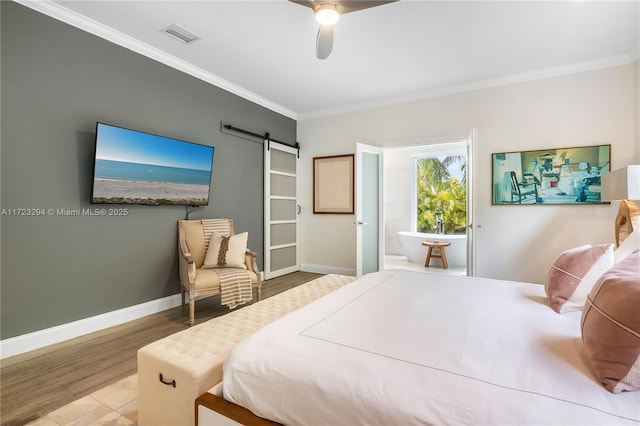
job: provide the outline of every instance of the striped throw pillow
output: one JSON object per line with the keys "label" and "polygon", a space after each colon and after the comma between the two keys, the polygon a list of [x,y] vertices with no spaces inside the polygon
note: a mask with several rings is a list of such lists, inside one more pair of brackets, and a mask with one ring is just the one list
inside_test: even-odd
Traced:
{"label": "striped throw pillow", "polygon": [[212,233],[202,269],[223,268],[239,268],[246,269],[245,259],[245,255],[247,247],[248,233],[246,232],[230,236],[226,236],[217,232]]}

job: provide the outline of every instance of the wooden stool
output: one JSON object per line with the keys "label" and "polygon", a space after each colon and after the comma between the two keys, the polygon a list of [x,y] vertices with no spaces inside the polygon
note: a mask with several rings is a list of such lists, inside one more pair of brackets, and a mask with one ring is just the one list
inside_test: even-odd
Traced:
{"label": "wooden stool", "polygon": [[[425,267],[428,267],[430,262],[431,258],[441,258],[443,268],[446,269],[448,268],[448,263],[446,257],[445,251],[445,247],[449,246],[451,242],[445,241],[422,241],[422,246],[428,247],[428,249],[425,261]],[[434,254],[432,249],[438,249],[438,252]]]}

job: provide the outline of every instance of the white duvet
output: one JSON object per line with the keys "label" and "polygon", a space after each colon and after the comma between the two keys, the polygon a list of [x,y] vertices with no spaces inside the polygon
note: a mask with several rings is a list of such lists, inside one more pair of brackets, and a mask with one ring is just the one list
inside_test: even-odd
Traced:
{"label": "white duvet", "polygon": [[588,366],[580,339],[580,311],[558,315],[547,304],[542,285],[402,271],[384,271],[368,275],[267,326],[236,345],[224,365],[223,392],[227,400],[248,408],[257,415],[285,424],[306,425],[351,425],[468,424],[472,425],[569,424],[640,424],[640,392],[610,393],[598,383]]}

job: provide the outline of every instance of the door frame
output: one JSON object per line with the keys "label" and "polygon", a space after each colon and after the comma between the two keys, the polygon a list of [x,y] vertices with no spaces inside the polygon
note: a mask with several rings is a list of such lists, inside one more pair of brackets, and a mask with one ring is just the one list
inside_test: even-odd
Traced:
{"label": "door frame", "polygon": [[[426,146],[438,144],[457,143],[463,142],[467,143],[467,177],[468,181],[467,186],[467,238],[467,276],[475,276],[477,272],[477,233],[474,231],[482,227],[476,223],[477,219],[476,208],[477,204],[476,177],[476,163],[477,128],[472,128],[466,136],[461,135],[445,137],[431,138],[424,138],[425,143],[418,140],[413,143],[405,145],[391,146],[385,146],[378,148],[382,154],[387,150]],[[384,240],[385,223],[384,210],[384,194],[381,190],[380,195],[381,199],[380,224],[381,233],[380,244],[380,263],[382,269],[384,266],[385,247]],[[384,187],[384,158],[381,156],[379,183],[381,187]],[[415,223],[415,214],[412,214],[412,223]]]}
{"label": "door frame", "polygon": [[475,164],[477,140],[477,128],[472,128],[467,138],[467,231],[467,243],[466,264],[467,276],[475,277],[477,273],[477,235],[476,230],[482,226],[476,224],[477,217],[476,212],[477,200]]}

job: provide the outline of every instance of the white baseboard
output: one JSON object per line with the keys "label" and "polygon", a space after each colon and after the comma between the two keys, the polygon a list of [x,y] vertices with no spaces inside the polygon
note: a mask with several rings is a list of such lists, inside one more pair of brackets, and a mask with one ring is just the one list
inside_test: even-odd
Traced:
{"label": "white baseboard", "polygon": [[130,321],[175,307],[180,306],[181,302],[181,294],[176,294],[129,307],[68,323],[10,338],[0,341],[0,359],[6,358],[87,334]]}
{"label": "white baseboard", "polygon": [[[181,294],[176,294],[118,310],[49,328],[6,339],[0,341],[0,359],[3,359],[94,332],[176,307],[181,305]],[[355,276],[355,270],[348,268],[343,268],[309,264],[300,264],[300,270],[306,272]]]}
{"label": "white baseboard", "polygon": [[342,275],[355,276],[357,272],[353,269],[321,265],[307,264],[300,264],[300,270],[304,272],[320,273],[325,274],[338,274]]}

